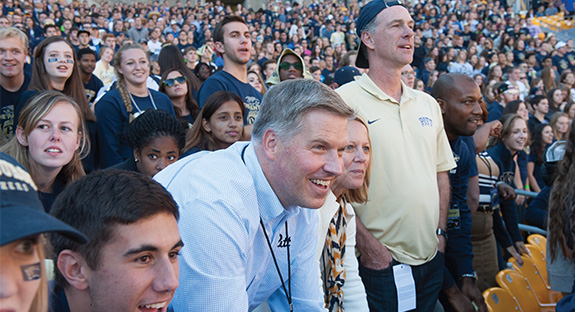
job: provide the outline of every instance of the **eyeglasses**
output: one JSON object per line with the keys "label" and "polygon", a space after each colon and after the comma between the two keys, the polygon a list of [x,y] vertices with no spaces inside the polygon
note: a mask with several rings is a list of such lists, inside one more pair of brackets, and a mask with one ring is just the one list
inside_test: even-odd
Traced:
{"label": "eyeglasses", "polygon": [[286,70],[290,69],[291,65],[292,66],[297,70],[301,70],[303,69],[303,65],[299,62],[293,63],[286,62],[282,62],[281,64],[280,62],[280,68]]}
{"label": "eyeglasses", "polygon": [[411,71],[409,72],[402,72],[401,75],[404,76],[415,76],[415,72]]}
{"label": "eyeglasses", "polygon": [[174,86],[176,81],[178,84],[182,84],[186,82],[187,81],[186,77],[182,76],[174,78],[164,80],[163,82],[165,86],[170,87]]}

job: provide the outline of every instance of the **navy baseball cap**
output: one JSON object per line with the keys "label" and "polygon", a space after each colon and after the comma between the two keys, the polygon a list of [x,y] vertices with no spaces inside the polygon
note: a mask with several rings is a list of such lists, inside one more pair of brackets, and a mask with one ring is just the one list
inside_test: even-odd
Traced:
{"label": "navy baseball cap", "polygon": [[0,153],[0,246],[16,241],[23,238],[48,232],[57,232],[79,243],[86,243],[88,240],[86,236],[77,230],[45,212],[37,193],[37,188],[27,170],[10,156],[4,153]]}
{"label": "navy baseball cap", "polygon": [[387,1],[383,0],[372,0],[361,9],[360,14],[356,22],[357,34],[359,36],[360,42],[359,48],[356,60],[356,66],[360,68],[369,68],[369,63],[365,55],[365,49],[361,41],[361,35],[367,26],[380,12],[389,7],[399,5],[405,7],[404,1],[400,0]]}
{"label": "navy baseball cap", "polygon": [[361,74],[357,68],[350,66],[345,66],[340,68],[335,72],[334,77],[334,82],[335,82],[340,86],[341,86],[354,80],[356,76],[360,76]]}

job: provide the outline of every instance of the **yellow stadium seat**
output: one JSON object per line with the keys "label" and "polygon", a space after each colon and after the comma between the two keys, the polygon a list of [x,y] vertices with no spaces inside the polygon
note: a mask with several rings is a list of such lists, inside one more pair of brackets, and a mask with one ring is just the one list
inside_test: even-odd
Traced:
{"label": "yellow stadium seat", "polygon": [[536,246],[540,248],[543,253],[546,254],[546,239],[543,235],[537,234],[532,234],[528,236],[527,241],[531,244]]}
{"label": "yellow stadium seat", "polygon": [[555,311],[555,304],[547,304],[539,303],[528,281],[519,273],[513,270],[506,269],[499,272],[496,276],[496,280],[499,286],[507,290],[515,299],[521,307],[522,311],[527,312],[550,311]]}
{"label": "yellow stadium seat", "polygon": [[519,305],[510,293],[506,290],[502,288],[498,287],[493,287],[488,289],[483,292],[483,296],[489,312],[503,312],[522,311]]}
{"label": "yellow stadium seat", "polygon": [[526,244],[527,249],[530,251],[530,259],[534,262],[538,269],[545,283],[547,288],[550,289],[550,287],[548,281],[546,265],[546,255],[537,246],[530,244]]}
{"label": "yellow stadium seat", "polygon": [[509,259],[509,262],[511,262],[514,269],[527,279],[539,303],[549,304],[550,303],[556,303],[563,297],[561,293],[554,291],[550,290],[539,269],[531,259],[525,255],[521,256],[524,263],[521,267],[514,258]]}

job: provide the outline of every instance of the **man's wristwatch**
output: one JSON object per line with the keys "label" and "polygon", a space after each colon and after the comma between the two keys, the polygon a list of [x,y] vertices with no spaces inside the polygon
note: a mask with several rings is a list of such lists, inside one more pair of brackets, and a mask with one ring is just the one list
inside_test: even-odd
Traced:
{"label": "man's wristwatch", "polygon": [[468,277],[474,279],[472,280],[476,280],[477,279],[477,275],[476,271],[471,272],[473,273],[462,274],[460,277],[460,279],[465,278],[463,277]]}
{"label": "man's wristwatch", "polygon": [[447,232],[440,228],[439,227],[436,231],[436,235],[440,235],[444,237],[447,240],[448,237]]}

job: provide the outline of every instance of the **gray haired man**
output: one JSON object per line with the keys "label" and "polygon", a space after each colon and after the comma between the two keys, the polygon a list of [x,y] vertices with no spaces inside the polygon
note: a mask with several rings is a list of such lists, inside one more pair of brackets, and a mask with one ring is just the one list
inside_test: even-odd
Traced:
{"label": "gray haired man", "polygon": [[255,121],[251,142],[239,142],[224,150],[187,157],[162,171],[155,178],[169,190],[181,208],[180,230],[184,243],[190,247],[183,250],[180,269],[180,285],[172,305],[176,311],[249,311],[267,300],[273,311],[323,311],[323,299],[318,282],[318,268],[315,252],[318,218],[315,210],[323,205],[331,184],[343,172],[342,154],[347,141],[347,119],[354,113],[335,92],[315,80],[289,80],[276,85],[265,94],[259,114]]}

